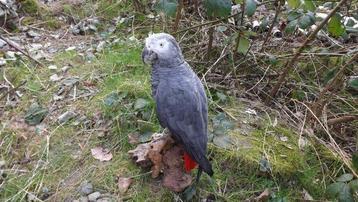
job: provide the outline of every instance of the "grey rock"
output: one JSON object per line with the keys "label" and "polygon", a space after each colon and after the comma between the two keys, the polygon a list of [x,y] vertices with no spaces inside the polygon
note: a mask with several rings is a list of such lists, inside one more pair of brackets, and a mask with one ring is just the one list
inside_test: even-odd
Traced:
{"label": "grey rock", "polygon": [[79,198],[79,202],[88,202],[89,201],[88,197],[84,196],[83,196]]}
{"label": "grey rock", "polygon": [[0,58],[0,66],[4,66],[7,62],[6,61],[4,58]]}
{"label": "grey rock", "polygon": [[93,185],[87,181],[83,181],[80,186],[79,189],[80,194],[83,195],[87,195],[93,192]]}
{"label": "grey rock", "polygon": [[38,33],[32,30],[31,30],[27,32],[27,36],[31,37],[32,38],[38,37],[42,36]]}
{"label": "grey rock", "polygon": [[7,43],[4,41],[0,39],[0,48],[3,48]]}
{"label": "grey rock", "polygon": [[99,192],[95,192],[93,193],[88,195],[88,197],[89,201],[93,202],[97,200],[101,195],[101,193]]}
{"label": "grey rock", "polygon": [[67,122],[76,116],[76,113],[75,113],[71,111],[66,111],[65,113],[61,114],[58,118],[58,123],[63,124]]}

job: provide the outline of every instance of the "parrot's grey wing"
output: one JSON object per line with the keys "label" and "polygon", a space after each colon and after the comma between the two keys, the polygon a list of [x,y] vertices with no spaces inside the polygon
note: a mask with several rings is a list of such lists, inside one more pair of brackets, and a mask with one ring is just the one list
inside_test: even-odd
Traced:
{"label": "parrot's grey wing", "polygon": [[200,89],[193,87],[191,83],[184,80],[178,82],[179,85],[175,85],[164,82],[159,84],[156,96],[157,108],[157,112],[159,120],[163,126],[168,128],[176,140],[183,144],[185,150],[199,165],[204,171],[210,175],[214,174],[210,163],[206,157],[207,133],[207,118],[207,114],[202,113],[207,111],[206,106],[206,98],[204,101],[198,90]]}

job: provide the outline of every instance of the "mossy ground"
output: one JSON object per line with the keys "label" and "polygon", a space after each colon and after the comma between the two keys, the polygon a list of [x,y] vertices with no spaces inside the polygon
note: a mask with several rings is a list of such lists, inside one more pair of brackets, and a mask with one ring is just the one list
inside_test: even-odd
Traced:
{"label": "mossy ground", "polygon": [[[46,132],[42,134],[28,133],[24,137],[20,130],[7,128],[12,116],[23,117],[30,104],[36,101],[48,108],[53,107],[52,95],[58,91],[58,83],[49,81],[49,77],[55,72],[44,67],[33,67],[30,63],[17,61],[11,64],[11,68],[6,68],[6,75],[15,75],[11,80],[15,86],[26,80],[20,104],[13,108],[7,108],[6,113],[1,117],[0,140],[0,159],[5,161],[5,173],[0,180],[0,200],[21,201],[31,192],[41,199],[45,188],[49,190],[50,196],[47,200],[60,201],[66,199],[75,199],[79,198],[78,186],[85,180],[93,184],[95,190],[104,193],[109,193],[115,197],[132,201],[174,201],[175,195],[160,185],[160,179],[153,179],[133,163],[126,152],[135,146],[128,144],[128,135],[134,132],[161,131],[156,117],[150,87],[150,68],[141,63],[141,43],[131,41],[121,35],[118,43],[110,46],[97,55],[97,59],[89,63],[84,57],[73,51],[58,54],[53,61],[59,68],[68,64],[72,65],[65,77],[80,76],[80,86],[85,82],[92,83],[99,92],[90,99],[80,99],[55,103],[60,107],[45,118]],[[342,163],[331,155],[324,147],[308,139],[308,144],[303,148],[299,148],[299,134],[279,120],[277,125],[272,123],[273,115],[261,114],[253,118],[245,114],[245,110],[251,106],[230,96],[227,102],[219,104],[235,118],[235,128],[228,133],[235,143],[233,149],[223,149],[210,143],[208,148],[215,173],[213,180],[204,174],[195,199],[213,197],[220,201],[241,201],[258,195],[267,188],[275,192],[271,201],[298,201],[302,199],[302,190],[306,190],[317,200],[325,200],[325,187],[342,169]],[[76,126],[70,122],[63,125],[57,124],[56,116],[72,108],[91,119],[95,117],[96,112],[102,113],[105,120],[114,121],[110,130],[104,137],[98,137],[98,131]],[[100,162],[92,157],[90,149],[97,146],[111,149],[114,158],[108,162]],[[119,194],[116,182],[116,176],[133,177],[134,181],[126,194]],[[106,18],[111,19],[124,9],[116,1],[115,5],[99,4],[100,11],[107,12]],[[110,107],[105,104],[105,99],[112,93],[116,93],[126,95],[120,103]],[[261,174],[259,162],[265,158],[270,163],[271,171],[267,176]],[[150,103],[143,109],[135,109],[133,105],[138,98],[146,99]],[[210,118],[217,114],[215,100],[210,100]],[[73,10],[72,6],[64,6],[64,12],[72,15]],[[85,11],[75,12],[79,15],[86,15]],[[285,142],[279,137],[286,137]],[[22,161],[29,158],[29,162]],[[5,78],[0,77],[0,82]],[[249,125],[250,130],[245,129]]]}

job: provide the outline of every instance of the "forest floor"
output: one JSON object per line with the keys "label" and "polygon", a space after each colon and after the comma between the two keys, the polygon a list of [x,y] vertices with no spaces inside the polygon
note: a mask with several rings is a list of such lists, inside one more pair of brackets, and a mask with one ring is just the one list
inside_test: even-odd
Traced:
{"label": "forest floor", "polygon": [[[29,52],[32,59],[17,54],[8,56],[9,52],[17,50],[8,45],[0,54],[5,54],[7,59],[0,78],[0,92],[5,92],[5,86],[12,86],[14,90],[1,94],[0,105],[0,201],[96,201],[170,201],[179,200],[177,195],[162,186],[160,179],[152,179],[148,172],[135,165],[127,152],[136,146],[130,143],[130,136],[138,135],[140,143],[148,141],[153,133],[162,131],[156,117],[150,86],[150,68],[142,63],[141,56],[143,41],[149,30],[136,31],[131,25],[124,25],[129,15],[126,7],[115,4],[111,6],[95,4],[107,8],[108,15],[101,16],[100,20],[110,19],[106,25],[94,22],[97,18],[87,17],[80,21],[95,26],[104,31],[95,31],[91,34],[79,35],[72,33],[73,27],[56,22],[50,17],[46,26],[40,26],[46,15],[42,15],[40,20],[32,16],[31,21],[24,30],[6,36]],[[235,97],[224,91],[212,90],[211,84],[205,84],[208,89],[210,130],[209,154],[215,173],[213,179],[204,174],[194,201],[245,201],[264,200],[278,201],[327,200],[326,187],[338,176],[346,171],[340,159],[328,149],[319,143],[311,136],[303,135],[310,132],[299,130],[289,121],[285,110],[271,108],[260,101],[246,96]],[[83,12],[73,2],[64,7],[58,12],[73,15]],[[113,23],[114,14],[122,13],[122,24]],[[122,178],[131,178],[130,187],[123,189]],[[99,148],[101,152],[99,157],[92,152]],[[238,94],[245,92],[245,88],[237,90]],[[42,64],[33,62],[34,58]],[[138,22],[145,16],[139,16]],[[122,8],[121,12],[113,11]]]}

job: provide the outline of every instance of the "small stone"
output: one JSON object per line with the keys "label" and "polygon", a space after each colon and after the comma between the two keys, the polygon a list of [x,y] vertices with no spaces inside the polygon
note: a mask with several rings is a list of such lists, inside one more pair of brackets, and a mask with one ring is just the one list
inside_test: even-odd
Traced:
{"label": "small stone", "polygon": [[63,67],[60,69],[64,72],[68,72],[66,71],[71,68],[71,67],[67,65]]}
{"label": "small stone", "polygon": [[102,41],[97,45],[96,50],[97,52],[101,52],[103,50],[106,43],[105,41]]}
{"label": "small stone", "polygon": [[99,192],[95,192],[93,193],[88,195],[88,197],[89,201],[93,202],[97,200],[101,195],[101,193]]}
{"label": "small stone", "polygon": [[3,48],[7,43],[4,41],[0,39],[0,48]]}
{"label": "small stone", "polygon": [[41,49],[42,47],[43,49],[43,45],[38,43],[32,43],[34,44],[30,44],[28,48],[28,51],[31,52],[37,51]]}
{"label": "small stone", "polygon": [[79,198],[79,201],[82,202],[88,202],[89,201],[88,198],[89,197],[83,196]]}
{"label": "small stone", "polygon": [[75,46],[71,46],[66,49],[64,50],[67,51],[71,51],[76,50],[76,47]]}
{"label": "small stone", "polygon": [[0,168],[4,166],[5,166],[6,162],[4,160],[0,160]]}
{"label": "small stone", "polygon": [[28,193],[27,196],[27,201],[29,202],[36,201],[37,197],[32,193]]}
{"label": "small stone", "polygon": [[76,115],[74,112],[70,111],[66,111],[66,112],[62,114],[58,117],[58,121],[60,124],[64,124],[65,123],[76,116]]}
{"label": "small stone", "polygon": [[115,201],[113,199],[106,197],[102,198],[101,198],[96,201],[97,202],[110,202]]}
{"label": "small stone", "polygon": [[280,140],[284,142],[287,142],[288,141],[288,137],[284,136],[280,136]]}
{"label": "small stone", "polygon": [[93,185],[87,181],[83,181],[80,186],[79,189],[80,194],[83,195],[87,195],[93,192]]}
{"label": "small stone", "polygon": [[7,51],[5,54],[6,58],[11,59],[16,59],[15,56],[15,52],[13,51]]}
{"label": "small stone", "polygon": [[48,66],[48,69],[52,70],[56,70],[57,68],[57,66],[55,65],[52,65]]}
{"label": "small stone", "polygon": [[60,77],[56,74],[54,74],[50,76],[50,81],[51,81],[55,82],[60,80],[63,78],[61,77]]}
{"label": "small stone", "polygon": [[38,37],[42,36],[38,33],[32,30],[31,30],[27,32],[27,36],[31,37],[32,38]]}
{"label": "small stone", "polygon": [[6,61],[4,58],[0,58],[0,66],[4,66],[7,62]]}

